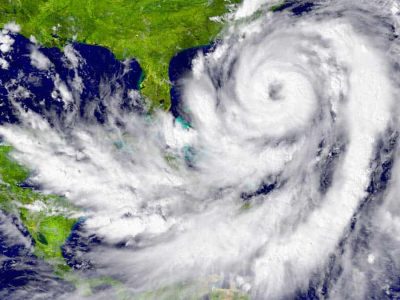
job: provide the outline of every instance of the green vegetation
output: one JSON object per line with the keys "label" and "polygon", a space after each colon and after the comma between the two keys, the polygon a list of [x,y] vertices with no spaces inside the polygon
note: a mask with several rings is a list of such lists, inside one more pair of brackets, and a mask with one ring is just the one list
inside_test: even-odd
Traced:
{"label": "green vegetation", "polygon": [[70,272],[64,274],[64,279],[74,284],[77,289],[80,296],[85,297],[93,297],[97,289],[101,289],[108,288],[112,289],[113,293],[112,299],[121,300],[129,300],[134,299],[132,295],[124,286],[121,282],[113,278],[108,276],[104,276],[93,278],[83,278],[75,274]]}
{"label": "green vegetation", "polygon": [[[29,171],[12,159],[9,155],[13,147],[0,144],[0,209],[6,212],[19,216],[22,223],[28,231],[34,242],[34,253],[37,257],[45,260],[54,266],[55,273],[61,278],[73,283],[84,295],[88,296],[92,294],[92,290],[104,285],[111,286],[115,289],[119,299],[126,299],[124,290],[121,283],[109,277],[86,279],[75,276],[65,262],[62,253],[61,248],[70,234],[73,226],[77,220],[69,215],[75,210],[64,198],[54,195],[46,195],[36,192],[29,188],[24,188],[19,185],[29,177]],[[32,209],[36,205],[40,209]]]}
{"label": "green vegetation", "polygon": [[172,299],[186,299],[195,300],[207,298],[213,300],[250,300],[249,296],[244,294],[236,289],[230,289],[212,288],[213,283],[216,277],[212,276],[210,278],[196,281],[189,283],[189,282],[177,284],[145,292],[142,293],[132,298],[138,300],[149,300]]}
{"label": "green vegetation", "polygon": [[13,149],[9,146],[5,146],[1,145],[0,148],[0,170],[1,178],[2,182],[11,185],[9,186],[14,186],[23,181],[28,177],[28,170],[19,165],[18,163],[10,159],[8,156],[9,152]]}
{"label": "green vegetation", "polygon": [[220,16],[227,12],[229,4],[241,2],[238,0],[90,0],[2,0],[0,4],[0,25],[14,20],[22,26],[22,33],[26,36],[34,35],[44,45],[61,47],[69,40],[75,39],[80,42],[91,44],[96,44],[107,47],[113,51],[119,59],[130,58],[136,58],[144,69],[145,77],[141,84],[142,94],[151,100],[153,106],[160,106],[168,110],[170,104],[168,72],[169,62],[173,55],[183,49],[210,43],[222,29],[222,22],[212,21],[211,17]]}
{"label": "green vegetation", "polygon": [[71,232],[72,227],[77,220],[67,218],[62,215],[49,216],[42,212],[33,212],[23,208],[21,208],[21,219],[35,241],[35,254],[39,257],[41,257],[47,260],[56,260],[57,263],[62,261],[63,259],[60,246],[61,247]]}
{"label": "green vegetation", "polygon": [[236,27],[238,27],[244,24],[247,24],[256,20],[263,16],[268,12],[276,13],[277,11],[281,9],[285,6],[286,2],[287,1],[283,0],[281,1],[277,1],[273,4],[267,2],[263,4],[254,12],[251,15],[235,20],[234,25]]}
{"label": "green vegetation", "polygon": [[[20,165],[9,156],[12,147],[0,144],[0,209],[19,216],[35,243],[34,248],[34,254],[38,257],[44,259],[55,267],[56,274],[62,278],[74,284],[82,296],[92,296],[95,290],[99,288],[110,287],[115,291],[116,299],[199,299],[207,293],[212,300],[249,300],[248,296],[242,295],[239,291],[226,289],[216,289],[209,292],[209,284],[205,282],[186,284],[180,284],[146,292],[135,297],[124,287],[121,282],[110,277],[82,278],[72,273],[62,257],[61,247],[69,235],[73,226],[77,220],[69,215],[74,209],[64,198],[53,195],[45,195],[28,188],[24,188],[19,185],[28,178],[29,171]],[[41,209],[32,209],[36,205]]]}
{"label": "green vegetation", "polygon": [[[44,195],[28,188],[21,187],[20,184],[27,179],[29,174],[28,170],[21,166],[8,156],[12,149],[10,146],[0,145],[0,209],[18,215],[31,236],[35,243],[34,250],[35,255],[46,260],[56,266],[59,271],[68,269],[62,256],[61,247],[69,235],[76,220],[67,214],[73,210],[71,206],[61,197],[53,195]],[[41,209],[31,209],[37,205]]]}
{"label": "green vegetation", "polygon": [[249,300],[250,298],[246,295],[245,295],[240,292],[236,290],[226,289],[216,289],[211,293],[210,298],[212,300]]}
{"label": "green vegetation", "polygon": [[252,206],[251,202],[250,201],[246,201],[241,207],[241,211],[245,211],[249,210]]}
{"label": "green vegetation", "polygon": [[277,2],[279,3],[272,5],[274,6],[271,6],[269,10],[273,12],[277,11],[278,10],[284,6],[285,5],[285,1],[280,1],[282,2]]}

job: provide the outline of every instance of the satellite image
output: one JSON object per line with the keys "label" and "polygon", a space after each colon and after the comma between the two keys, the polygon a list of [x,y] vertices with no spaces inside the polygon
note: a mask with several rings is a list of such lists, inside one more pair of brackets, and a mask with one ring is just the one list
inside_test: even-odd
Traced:
{"label": "satellite image", "polygon": [[98,300],[235,300],[400,299],[400,106],[395,105],[400,98],[400,0],[0,0],[0,300]]}

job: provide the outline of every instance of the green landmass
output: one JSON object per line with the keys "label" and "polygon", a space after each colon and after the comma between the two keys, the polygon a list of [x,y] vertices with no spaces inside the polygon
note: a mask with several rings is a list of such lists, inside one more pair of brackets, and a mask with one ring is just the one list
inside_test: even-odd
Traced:
{"label": "green landmass", "polygon": [[281,1],[273,5],[268,9],[273,12],[274,12],[280,9],[285,5],[285,1]]}
{"label": "green landmass", "polygon": [[[77,220],[69,215],[73,209],[64,198],[54,195],[44,195],[29,188],[25,188],[20,186],[28,177],[29,171],[20,165],[9,156],[12,149],[10,146],[0,145],[0,208],[7,213],[13,214],[18,216],[29,233],[34,242],[34,253],[37,257],[42,258],[54,265],[59,270],[69,269],[62,256],[61,247],[71,232],[72,227]],[[32,209],[35,205],[41,207],[41,209]]]}
{"label": "green landmass", "polygon": [[168,68],[170,60],[180,50],[210,43],[222,29],[224,23],[219,19],[214,21],[209,18],[221,16],[227,12],[230,6],[242,0],[84,0],[2,0],[0,4],[0,25],[14,21],[22,26],[22,34],[28,37],[32,34],[41,43],[47,46],[56,46],[61,47],[70,40],[109,47],[118,59],[133,58],[138,60],[144,71],[145,77],[141,84],[142,95],[151,100],[151,105],[168,109],[170,104]]}
{"label": "green landmass", "polygon": [[211,292],[210,297],[211,300],[250,300],[249,296],[245,295],[242,293],[236,290],[228,289],[215,289],[215,290]]}
{"label": "green landmass", "polygon": [[[249,300],[248,296],[242,294],[238,291],[226,289],[215,289],[210,291],[207,283],[180,284],[142,293],[138,295],[134,295],[119,281],[111,277],[104,276],[92,278],[83,278],[73,273],[66,263],[62,255],[61,248],[70,234],[73,226],[78,220],[70,215],[77,210],[69,204],[65,198],[55,195],[46,195],[30,189],[19,186],[29,177],[29,171],[9,156],[13,147],[0,144],[0,209],[8,213],[19,216],[22,223],[28,231],[34,242],[34,254],[39,258],[43,259],[54,266],[55,274],[67,281],[73,283],[83,297],[89,297],[95,295],[96,289],[110,288],[114,290],[116,299],[124,300],[133,299],[143,300],[156,299],[200,299],[207,294],[211,300]],[[32,209],[32,205],[43,204],[43,209],[38,210]]]}
{"label": "green landmass", "polygon": [[165,300],[174,299],[197,300],[201,299],[220,300],[250,300],[250,297],[236,289],[225,289],[212,287],[220,280],[219,276],[214,275],[207,278],[199,278],[192,282],[179,283],[148,291],[138,294],[131,299],[140,300]]}
{"label": "green landmass", "polygon": [[74,284],[77,289],[80,296],[85,297],[91,297],[92,300],[97,290],[112,289],[113,293],[112,299],[119,300],[133,300],[133,295],[126,288],[123,283],[113,278],[108,276],[104,276],[93,278],[84,278],[77,276],[73,273],[65,273],[64,279]]}
{"label": "green landmass", "polygon": [[[63,258],[61,248],[70,234],[73,226],[78,220],[70,215],[76,211],[64,198],[56,195],[45,195],[28,188],[24,188],[19,185],[29,177],[29,171],[9,156],[13,147],[0,144],[0,209],[7,213],[18,216],[34,242],[33,252],[38,258],[43,259],[54,267],[54,271],[56,275],[74,284],[77,289],[81,292],[82,296],[91,296],[96,288],[107,286],[112,287],[116,292],[117,299],[130,299],[130,295],[125,290],[122,283],[110,277],[82,278],[74,274]],[[39,210],[30,209],[29,205],[42,204],[43,208]]]}
{"label": "green landmass", "polygon": [[258,19],[263,16],[268,12],[276,13],[280,10],[285,6],[287,2],[286,0],[281,0],[283,1],[276,1],[272,4],[266,1],[264,4],[260,5],[260,7],[254,12],[251,15],[243,17],[237,20],[235,20],[233,24],[234,24],[235,28],[238,28],[244,24],[247,24]]}

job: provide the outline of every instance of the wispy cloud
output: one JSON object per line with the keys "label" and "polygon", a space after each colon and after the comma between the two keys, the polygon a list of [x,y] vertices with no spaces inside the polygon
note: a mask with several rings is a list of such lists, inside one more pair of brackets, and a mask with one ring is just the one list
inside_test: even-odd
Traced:
{"label": "wispy cloud", "polygon": [[[397,22],[396,2],[388,1],[370,5],[366,0],[356,4],[345,1],[321,1],[313,11],[300,17],[287,13],[267,14],[249,22],[233,23],[214,51],[194,58],[192,72],[181,80],[183,102],[191,121],[191,128],[183,128],[168,112],[156,111],[151,116],[123,111],[117,105],[121,93],[108,93],[108,121],[102,125],[72,117],[68,127],[53,125],[32,112],[20,111],[22,124],[0,126],[0,134],[15,148],[14,157],[32,169],[31,180],[45,192],[63,195],[83,210],[86,230],[102,238],[104,243],[87,254],[96,265],[98,274],[111,275],[123,281],[128,290],[137,293],[188,282],[211,282],[217,286],[236,288],[256,299],[279,299],[292,296],[314,282],[321,292],[321,279],[331,274],[329,289],[331,298],[363,298],[370,292],[368,282],[384,285],[388,260],[399,268],[398,239],[394,234],[400,230],[397,200],[398,163],[393,169],[394,177],[384,192],[368,193],[372,180],[384,162],[375,158],[396,151],[396,145],[384,152],[380,141],[388,141],[389,130],[397,132],[395,101],[398,94],[397,84],[393,79],[393,66],[397,61],[397,40],[392,40],[393,28],[387,25]],[[371,233],[371,241],[354,249],[362,225]],[[61,83],[56,85],[63,100],[72,104],[78,92],[64,90]],[[66,55],[75,69],[79,64],[78,54],[68,47]],[[241,10],[244,17],[258,8],[246,0]],[[379,202],[374,208],[361,210],[366,200]],[[342,271],[333,277],[332,268],[338,264]],[[376,12],[377,4],[384,12]]]}

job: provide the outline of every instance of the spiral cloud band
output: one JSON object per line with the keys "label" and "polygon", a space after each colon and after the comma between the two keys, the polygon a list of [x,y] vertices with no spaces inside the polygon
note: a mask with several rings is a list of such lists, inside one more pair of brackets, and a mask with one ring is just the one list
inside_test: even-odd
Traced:
{"label": "spiral cloud band", "polygon": [[[122,94],[117,90],[106,94],[108,116],[105,124],[79,118],[77,112],[81,88],[78,84],[66,86],[57,76],[60,98],[70,108],[61,121],[51,122],[35,113],[21,109],[18,100],[22,92],[9,94],[22,124],[0,126],[0,135],[15,148],[14,158],[33,169],[30,181],[44,191],[64,195],[81,210],[85,235],[95,234],[103,241],[81,256],[97,267],[93,270],[81,270],[82,276],[105,275],[118,278],[133,295],[183,285],[181,299],[203,292],[203,287],[237,290],[253,299],[379,299],[400,297],[400,224],[398,196],[398,126],[397,113],[399,56],[397,35],[399,7],[398,1],[318,1],[306,12],[292,13],[297,6],[306,4],[298,0],[293,11],[269,12],[270,2],[246,0],[235,14],[219,40],[208,53],[200,53],[193,59],[191,71],[180,79],[180,111],[191,126],[184,126],[168,112],[158,111],[151,115],[122,111],[118,105]],[[45,69],[51,68],[51,62],[37,49],[32,49],[32,63]],[[74,69],[82,62],[78,52],[69,47],[64,54]],[[105,290],[95,297],[106,297],[112,292]],[[172,297],[159,292],[158,299]],[[100,88],[107,90],[107,81]]]}

